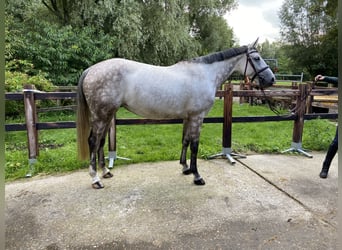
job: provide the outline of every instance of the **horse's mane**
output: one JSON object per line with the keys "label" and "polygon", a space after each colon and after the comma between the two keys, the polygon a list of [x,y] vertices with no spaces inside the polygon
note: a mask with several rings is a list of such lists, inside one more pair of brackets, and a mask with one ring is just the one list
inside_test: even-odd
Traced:
{"label": "horse's mane", "polygon": [[216,62],[225,60],[236,56],[247,52],[248,48],[247,46],[243,46],[241,47],[228,49],[223,51],[218,52],[207,55],[194,58],[190,60],[191,62],[200,63],[210,64]]}

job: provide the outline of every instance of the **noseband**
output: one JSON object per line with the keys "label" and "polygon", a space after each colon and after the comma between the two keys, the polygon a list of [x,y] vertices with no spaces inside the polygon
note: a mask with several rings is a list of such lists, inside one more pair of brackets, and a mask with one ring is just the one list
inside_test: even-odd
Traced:
{"label": "noseband", "polygon": [[268,65],[259,70],[257,70],[251,57],[249,56],[254,53],[258,53],[258,51],[256,50],[250,50],[252,51],[247,51],[246,55],[247,55],[246,65],[245,67],[244,76],[246,76],[247,66],[248,68],[248,62],[249,62],[253,69],[255,73],[254,74],[252,78],[251,77],[251,82],[253,82],[253,81],[257,76],[260,80],[260,78],[259,74],[264,71],[268,69],[269,67]]}

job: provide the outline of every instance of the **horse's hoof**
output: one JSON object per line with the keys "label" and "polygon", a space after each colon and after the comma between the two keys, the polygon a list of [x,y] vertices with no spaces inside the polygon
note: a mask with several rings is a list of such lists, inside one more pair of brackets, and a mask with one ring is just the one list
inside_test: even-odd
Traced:
{"label": "horse's hoof", "polygon": [[112,173],[108,171],[104,176],[103,174],[103,178],[109,178],[113,177],[113,174]]}
{"label": "horse's hoof", "polygon": [[99,181],[94,183],[93,182],[92,187],[95,189],[100,189],[104,188],[104,185],[100,182]]}
{"label": "horse's hoof", "polygon": [[190,168],[189,167],[187,168],[183,168],[182,172],[183,172],[184,175],[188,175],[192,173]]}
{"label": "horse's hoof", "polygon": [[201,179],[194,180],[194,183],[197,185],[205,185],[205,180],[204,182],[203,178],[199,178]]}

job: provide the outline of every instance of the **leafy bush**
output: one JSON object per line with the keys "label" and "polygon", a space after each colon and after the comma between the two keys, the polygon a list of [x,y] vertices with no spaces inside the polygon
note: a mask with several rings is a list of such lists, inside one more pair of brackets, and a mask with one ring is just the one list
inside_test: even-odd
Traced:
{"label": "leafy bush", "polygon": [[46,78],[56,85],[62,86],[69,85],[76,85],[81,72],[88,67],[96,62],[112,57],[112,38],[104,34],[100,31],[96,31],[91,27],[85,27],[81,29],[74,28],[70,26],[62,26],[42,21],[32,21],[32,27],[28,27],[24,42],[13,44],[14,58],[20,58],[32,62],[34,68],[30,71],[38,76],[41,70],[46,73]]}
{"label": "leafy bush", "polygon": [[[51,91],[55,89],[55,86],[48,80],[45,77],[42,73],[38,73],[37,75],[31,76],[26,73],[16,71],[12,71],[6,70],[5,73],[5,92],[21,92],[26,84],[34,85],[37,90],[44,91]],[[9,100],[5,102],[5,116],[12,116],[22,114],[24,113],[24,106],[23,102],[15,101],[9,101]],[[26,65],[24,71],[29,70],[29,66],[30,64],[25,61],[19,63],[13,61],[8,67],[14,69],[13,65],[17,64]],[[42,106],[51,106],[51,101],[43,101],[39,104]]]}
{"label": "leafy bush", "polygon": [[5,71],[5,91],[8,92],[21,92],[24,86],[24,85],[29,84],[34,85],[37,90],[44,91],[52,91],[56,89],[56,88],[50,81],[46,79],[45,75],[40,72],[37,75],[31,76],[25,73],[16,71]]}

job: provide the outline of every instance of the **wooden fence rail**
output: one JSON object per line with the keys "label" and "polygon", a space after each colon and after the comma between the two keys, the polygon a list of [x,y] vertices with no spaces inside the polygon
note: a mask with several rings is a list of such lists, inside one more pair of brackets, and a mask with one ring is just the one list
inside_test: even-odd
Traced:
{"label": "wooden fence rail", "polygon": [[[249,90],[233,90],[232,84],[227,84],[224,90],[217,91],[216,97],[224,98],[224,108],[222,117],[206,117],[203,123],[220,123],[223,125],[222,142],[223,154],[227,156],[228,160],[232,163],[235,161],[228,155],[231,153],[231,135],[233,122],[257,122],[280,121],[285,121],[294,120],[291,149],[285,151],[295,150],[309,157],[312,157],[301,149],[304,120],[319,119],[337,119],[338,113],[324,113],[308,114],[308,101],[313,96],[337,94],[337,89],[313,89],[307,84],[300,84],[296,90],[291,89],[281,90],[278,89],[261,91]],[[23,101],[25,108],[25,123],[17,124],[5,124],[5,130],[9,132],[27,130],[29,164],[31,165],[35,163],[39,154],[38,139],[38,130],[52,129],[73,128],[77,127],[75,121],[55,122],[38,122],[37,113],[36,100],[51,100],[76,99],[76,92],[44,92],[36,91],[32,85],[27,85],[22,93],[5,93],[5,100]],[[269,97],[289,97],[296,100],[297,113],[284,116],[277,115],[271,116],[232,117],[232,113],[233,97],[256,97],[260,98]],[[112,126],[123,125],[162,124],[179,124],[183,123],[183,119],[165,119],[161,120],[133,118],[131,119],[117,119],[113,120]],[[116,135],[110,131],[108,144],[110,157],[112,161],[116,159]]]}

